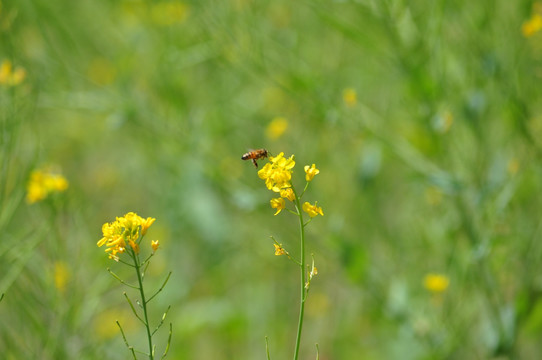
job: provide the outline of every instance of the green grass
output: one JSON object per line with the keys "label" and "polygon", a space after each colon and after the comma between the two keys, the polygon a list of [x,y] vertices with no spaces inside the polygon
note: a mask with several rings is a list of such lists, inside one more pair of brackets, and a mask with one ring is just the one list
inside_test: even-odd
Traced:
{"label": "green grass", "polygon": [[[0,85],[0,294],[6,294],[0,303],[0,348],[5,359],[125,359],[130,357],[114,321],[120,318],[131,344],[145,344],[145,332],[130,316],[120,284],[107,273],[107,267],[133,280],[97,246],[102,224],[130,211],[158,219],[146,236],[162,244],[149,269],[147,284],[159,286],[169,270],[174,272],[149,315],[157,321],[169,304],[173,335],[168,359],[266,359],[266,335],[272,359],[290,359],[294,349],[298,311],[298,271],[283,257],[275,257],[270,234],[297,256],[297,224],[293,216],[276,215],[269,205],[270,195],[251,164],[239,159],[247,149],[264,147],[273,153],[296,154],[295,178],[303,179],[303,165],[315,163],[320,170],[305,200],[322,205],[325,215],[307,227],[307,254],[314,253],[318,270],[306,306],[300,359],[316,359],[316,342],[322,359],[536,359],[541,352],[542,312],[540,276],[541,255],[542,111],[541,102],[542,32],[525,39],[520,25],[532,16],[531,1],[264,1],[183,1],[177,23],[160,16],[159,1],[92,1],[2,0],[0,10],[0,58],[26,69],[26,79],[17,86]],[[24,202],[30,171],[48,164],[59,166],[70,184],[68,190],[31,205]],[[439,297],[423,288],[424,275],[435,272],[448,276],[451,286]],[[288,119],[288,131],[275,141],[265,136],[268,124],[278,115]],[[63,292],[54,285],[55,264],[64,264],[70,273]],[[349,108],[342,99],[345,88],[355,88],[358,102]],[[161,350],[168,336],[165,325],[154,339]]]}

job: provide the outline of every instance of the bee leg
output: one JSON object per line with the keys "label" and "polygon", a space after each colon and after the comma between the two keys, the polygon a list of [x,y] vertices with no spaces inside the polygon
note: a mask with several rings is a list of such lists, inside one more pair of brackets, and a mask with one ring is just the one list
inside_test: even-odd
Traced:
{"label": "bee leg", "polygon": [[252,161],[255,167],[258,168],[258,163],[257,165],[256,159],[252,159]]}

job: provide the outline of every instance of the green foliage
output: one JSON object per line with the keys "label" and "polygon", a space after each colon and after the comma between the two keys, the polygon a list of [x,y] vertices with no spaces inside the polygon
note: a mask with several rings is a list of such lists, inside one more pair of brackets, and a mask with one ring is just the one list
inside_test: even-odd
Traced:
{"label": "green foliage", "polygon": [[[152,279],[173,270],[168,286],[156,300],[158,310],[172,306],[167,318],[174,324],[169,359],[265,359],[267,335],[272,359],[289,358],[294,345],[298,277],[283,259],[275,257],[270,234],[295,252],[297,224],[291,216],[273,215],[266,190],[252,165],[239,159],[248,148],[265,148],[274,153],[295,154],[299,179],[304,165],[315,161],[320,172],[310,191],[326,214],[307,228],[307,253],[315,252],[319,273],[311,285],[311,299],[306,308],[300,354],[314,354],[317,342],[321,359],[423,359],[537,358],[540,353],[541,306],[539,188],[542,181],[541,32],[524,38],[520,27],[540,8],[526,1],[329,1],[239,0],[219,1],[77,0],[2,0],[0,8],[0,64],[6,60],[26,71],[26,78],[17,85],[0,84],[0,294],[6,294],[0,303],[0,348],[5,359],[127,359],[127,352],[114,320],[120,320],[130,344],[145,342],[145,333],[125,319],[131,316],[119,288],[105,269],[112,264],[97,246],[103,222],[129,211],[158,219],[146,237],[161,241],[149,271]],[[57,165],[69,182],[69,189],[32,205],[24,202],[30,171],[45,165]],[[428,273],[444,274],[451,282],[443,293],[431,293],[422,284]],[[265,136],[269,122],[280,115],[289,121],[287,131],[275,140]],[[159,349],[167,343],[168,330],[164,326],[155,336]],[[348,104],[342,99],[344,89],[355,89],[355,102]],[[131,275],[113,267],[123,279]]]}

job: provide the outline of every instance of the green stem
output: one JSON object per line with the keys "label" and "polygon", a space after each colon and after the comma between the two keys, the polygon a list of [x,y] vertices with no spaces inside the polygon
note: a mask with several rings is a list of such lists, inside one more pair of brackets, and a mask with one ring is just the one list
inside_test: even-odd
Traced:
{"label": "green stem", "polygon": [[299,217],[300,229],[300,282],[300,306],[298,326],[295,348],[294,360],[298,360],[303,321],[304,315],[305,299],[306,301],[305,292],[305,243],[304,222],[302,213],[302,209],[300,203],[300,199],[297,194],[293,186],[292,187],[295,197],[295,203],[297,212]]}
{"label": "green stem", "polygon": [[142,303],[141,305],[143,310],[144,316],[144,321],[146,329],[148,339],[149,347],[149,359],[154,360],[154,352],[151,332],[148,319],[147,308],[147,302],[145,296],[143,285],[141,270],[140,271],[141,266],[138,255],[135,252],[131,251],[131,254],[134,261],[134,266],[136,270],[139,285],[139,289]]}

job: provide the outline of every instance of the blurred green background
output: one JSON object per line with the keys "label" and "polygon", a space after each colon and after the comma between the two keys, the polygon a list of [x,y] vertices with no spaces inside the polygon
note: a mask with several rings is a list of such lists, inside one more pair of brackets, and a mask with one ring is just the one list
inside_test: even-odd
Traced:
{"label": "blurred green background", "polygon": [[[0,109],[0,293],[6,293],[0,304],[0,348],[4,359],[129,359],[114,320],[122,321],[132,344],[144,351],[146,336],[126,305],[122,292],[136,296],[107,273],[107,267],[130,280],[132,273],[109,259],[97,245],[103,224],[130,211],[157,219],[147,236],[162,243],[145,280],[157,289],[169,270],[174,271],[168,285],[151,306],[156,323],[169,304],[173,335],[169,359],[264,359],[267,335],[273,360],[292,358],[298,311],[298,269],[284,257],[274,257],[271,234],[294,255],[298,246],[298,221],[286,211],[274,217],[268,201],[272,196],[250,163],[239,160],[247,149],[264,147],[273,153],[295,154],[294,184],[304,185],[303,165],[315,163],[320,170],[305,198],[319,204],[325,212],[308,226],[307,253],[314,253],[318,270],[307,303],[301,359],[315,359],[317,342],[323,359],[538,359],[542,349],[542,306],[540,188],[542,177],[542,32],[537,32],[542,4],[529,1],[429,1],[377,0],[342,1],[228,0],[217,1],[83,0],[1,0],[0,11]],[[69,188],[30,205],[25,199],[31,171],[48,167],[60,172],[69,182]],[[439,274],[450,282],[441,292],[423,285],[427,274]],[[166,326],[157,333],[157,353],[162,351],[167,338]]]}

